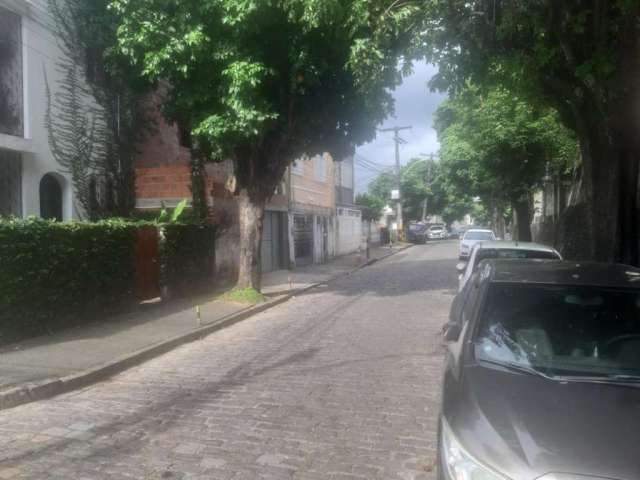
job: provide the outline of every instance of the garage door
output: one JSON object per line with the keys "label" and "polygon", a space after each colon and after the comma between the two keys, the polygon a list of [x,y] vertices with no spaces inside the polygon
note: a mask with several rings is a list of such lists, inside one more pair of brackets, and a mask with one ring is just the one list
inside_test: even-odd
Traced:
{"label": "garage door", "polygon": [[284,235],[286,235],[284,214],[280,212],[266,212],[263,225],[263,234],[261,246],[261,258],[262,272],[265,273],[285,268],[287,267],[285,260],[285,246],[286,244]]}
{"label": "garage door", "polygon": [[313,260],[313,215],[294,215],[293,238],[294,236],[294,248],[296,265],[310,264]]}

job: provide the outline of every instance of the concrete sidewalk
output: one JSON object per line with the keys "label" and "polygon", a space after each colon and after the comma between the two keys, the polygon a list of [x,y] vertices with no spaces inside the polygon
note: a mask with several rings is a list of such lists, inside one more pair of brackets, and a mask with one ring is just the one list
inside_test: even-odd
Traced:
{"label": "concrete sidewalk", "polygon": [[[306,289],[346,274],[362,266],[406,248],[406,245],[398,245],[393,248],[381,247],[371,249],[369,261],[364,254],[353,254],[335,259],[326,264],[306,266],[295,271],[281,271],[265,274],[263,278],[264,292],[270,297],[268,302],[254,306],[213,299],[211,294],[154,305],[148,305],[139,311],[115,317],[110,320],[83,325],[58,332],[53,335],[34,338],[0,348],[0,409],[53,395],[111,375],[170,349],[277,304]],[[200,322],[196,314],[196,305],[200,306]],[[92,376],[88,382],[88,372]]]}

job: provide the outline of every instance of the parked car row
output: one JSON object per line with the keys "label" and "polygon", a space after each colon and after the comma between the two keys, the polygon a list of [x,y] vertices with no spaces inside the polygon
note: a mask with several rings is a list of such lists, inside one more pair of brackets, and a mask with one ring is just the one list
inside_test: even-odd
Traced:
{"label": "parked car row", "polygon": [[587,480],[606,479],[629,480],[640,478],[640,463],[637,457],[640,422],[640,269],[623,265],[564,261],[556,249],[538,244],[497,241],[491,230],[477,229],[466,232],[460,243],[459,286],[443,333],[448,344],[443,384],[442,408],[438,437],[438,479],[443,480],[466,479],[501,480]]}
{"label": "parked car row", "polygon": [[419,222],[410,223],[407,233],[407,240],[414,243],[425,243],[430,240],[456,239],[460,238],[461,230],[452,229],[449,232],[444,224],[431,224]]}
{"label": "parked car row", "polygon": [[439,240],[448,238],[448,234],[445,225],[441,224],[434,224],[414,223],[409,226],[407,237],[410,242],[417,243],[425,243],[430,240]]}

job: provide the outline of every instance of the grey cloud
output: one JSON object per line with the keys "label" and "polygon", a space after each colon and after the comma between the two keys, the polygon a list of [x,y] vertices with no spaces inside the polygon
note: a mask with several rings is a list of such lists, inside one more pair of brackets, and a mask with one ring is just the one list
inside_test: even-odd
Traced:
{"label": "grey cloud", "polygon": [[[422,153],[436,153],[439,147],[435,132],[432,128],[432,117],[439,104],[446,98],[445,94],[430,92],[427,83],[437,71],[436,66],[420,62],[415,65],[414,72],[404,79],[403,83],[394,91],[395,105],[395,116],[388,118],[380,127],[386,128],[396,125],[413,125],[412,129],[401,133],[401,137],[405,139],[408,143],[401,146],[400,155],[402,164]],[[391,132],[378,132],[375,140],[357,148],[357,154],[377,164],[392,166],[395,162],[394,144]],[[374,171],[358,165],[356,169],[356,190],[360,192],[365,191],[368,183],[375,175]]]}

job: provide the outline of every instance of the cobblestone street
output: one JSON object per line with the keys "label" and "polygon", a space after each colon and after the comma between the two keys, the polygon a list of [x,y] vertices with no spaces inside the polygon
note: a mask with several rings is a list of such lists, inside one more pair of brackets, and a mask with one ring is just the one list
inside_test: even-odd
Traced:
{"label": "cobblestone street", "polygon": [[416,246],[348,276],[148,362],[111,379],[79,391],[0,412],[0,479],[261,479],[417,479],[435,479],[434,463],[442,349],[438,332],[446,319],[456,284],[456,242],[443,242]]}

